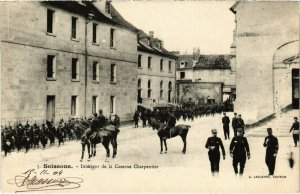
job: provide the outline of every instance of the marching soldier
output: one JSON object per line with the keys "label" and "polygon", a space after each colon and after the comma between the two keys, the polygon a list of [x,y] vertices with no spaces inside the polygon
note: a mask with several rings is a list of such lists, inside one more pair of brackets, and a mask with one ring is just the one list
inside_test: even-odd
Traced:
{"label": "marching soldier", "polygon": [[226,116],[226,113],[223,113],[224,117],[222,118],[223,128],[225,140],[228,138],[229,139],[230,139],[229,132],[229,128],[230,120],[228,116]]}
{"label": "marching soldier", "polygon": [[237,113],[234,113],[234,116],[232,120],[232,127],[234,131],[234,137],[237,136],[237,121],[238,117],[237,119]]}
{"label": "marching soldier", "polygon": [[225,159],[225,150],[222,141],[218,136],[217,138],[217,131],[216,129],[212,129],[212,137],[209,137],[207,140],[205,147],[208,149],[209,149],[208,154],[211,166],[211,171],[213,176],[214,174],[219,172],[220,152],[219,149],[221,147],[223,158],[224,161]]}
{"label": "marching soldier", "polygon": [[[237,130],[237,136],[232,139],[230,146],[230,154],[233,159],[233,166],[235,174],[237,175],[239,173],[241,177],[243,174],[246,161],[246,158],[247,156],[249,161],[250,157],[250,151],[248,142],[246,138],[244,137],[243,136],[243,129],[239,128]],[[240,164],[240,170],[238,173],[238,164]]]}
{"label": "marching soldier", "polygon": [[275,166],[276,159],[279,147],[278,141],[277,137],[273,136],[272,134],[272,130],[271,128],[267,128],[268,136],[265,138],[263,146],[266,147],[266,155],[265,160],[266,164],[268,167],[269,171],[269,175],[273,175],[274,174]]}
{"label": "marching soldier", "polygon": [[297,142],[299,142],[299,125],[298,118],[296,117],[294,117],[294,122],[290,130],[291,133],[293,130],[293,138],[295,146],[293,147],[297,147]]}

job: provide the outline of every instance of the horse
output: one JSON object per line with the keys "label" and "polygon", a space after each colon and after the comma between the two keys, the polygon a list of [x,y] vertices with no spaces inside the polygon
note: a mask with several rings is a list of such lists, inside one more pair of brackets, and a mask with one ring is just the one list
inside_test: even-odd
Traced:
{"label": "horse", "polygon": [[90,153],[90,141],[86,134],[83,134],[81,138],[82,152],[81,159],[80,161],[81,163],[84,157],[85,149],[86,146],[88,149],[88,161],[90,161],[90,159],[92,156]]}
{"label": "horse", "polygon": [[186,146],[187,142],[186,139],[189,129],[192,126],[188,125],[183,125],[183,124],[175,126],[176,127],[171,128],[168,135],[166,136],[163,131],[167,125],[159,122],[159,121],[154,118],[151,119],[151,124],[153,128],[158,130],[158,133],[157,133],[160,139],[160,143],[161,149],[160,153],[162,154],[163,152],[163,142],[165,146],[165,153],[167,153],[167,145],[166,141],[167,137],[169,139],[174,137],[179,136],[181,137],[184,144],[182,152],[184,155],[186,152]]}
{"label": "horse", "polygon": [[120,131],[116,126],[112,125],[108,125],[106,126],[90,136],[90,137],[92,156],[96,156],[96,146],[98,143],[102,143],[102,144],[106,150],[106,156],[107,158],[110,157],[110,152],[109,145],[111,142],[113,149],[113,156],[111,157],[115,158],[117,153],[117,136]]}

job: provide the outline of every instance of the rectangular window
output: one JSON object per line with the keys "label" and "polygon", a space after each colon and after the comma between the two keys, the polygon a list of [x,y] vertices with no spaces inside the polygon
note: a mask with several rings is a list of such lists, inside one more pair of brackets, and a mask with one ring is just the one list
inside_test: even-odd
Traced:
{"label": "rectangular window", "polygon": [[115,113],[115,96],[111,96],[110,99],[110,113],[113,114]]}
{"label": "rectangular window", "polygon": [[97,62],[93,62],[93,80],[95,81],[99,81],[99,63]]}
{"label": "rectangular window", "polygon": [[151,69],[151,57],[148,57],[148,69]]}
{"label": "rectangular window", "polygon": [[111,82],[115,82],[114,83],[116,82],[116,65],[115,64],[111,64]]}
{"label": "rectangular window", "polygon": [[148,98],[151,98],[151,91],[153,90],[149,89],[148,90]]}
{"label": "rectangular window", "polygon": [[184,79],[185,77],[185,72],[180,72],[180,79]]}
{"label": "rectangular window", "polygon": [[141,66],[142,55],[138,55],[138,67],[142,67]]}
{"label": "rectangular window", "polygon": [[114,41],[116,41],[114,39],[115,29],[111,29],[110,32],[110,47],[113,48],[115,47]]}
{"label": "rectangular window", "polygon": [[93,43],[97,43],[97,24],[95,23],[93,23],[93,37],[92,35],[93,39]]}
{"label": "rectangular window", "polygon": [[48,55],[47,58],[47,78],[55,78],[55,72],[56,68],[55,63],[55,56],[51,55]]}
{"label": "rectangular window", "polygon": [[71,38],[76,39],[76,35],[77,23],[77,18],[76,17],[72,17],[72,22],[71,26],[72,24],[71,29]]}
{"label": "rectangular window", "polygon": [[72,58],[72,78],[73,80],[77,80],[78,78],[78,59],[76,58]]}
{"label": "rectangular window", "polygon": [[163,71],[163,59],[160,59],[160,71]]}
{"label": "rectangular window", "polygon": [[77,115],[77,111],[76,113],[77,110],[77,106],[76,108],[77,104],[77,96],[72,96],[71,99],[71,116],[76,116]]}
{"label": "rectangular window", "polygon": [[92,99],[92,114],[96,113],[97,111],[97,96],[93,96]]}
{"label": "rectangular window", "polygon": [[172,70],[172,61],[169,61],[169,72],[173,71]]}
{"label": "rectangular window", "polygon": [[49,33],[53,33],[53,27],[54,15],[54,11],[49,9],[47,9],[47,32]]}

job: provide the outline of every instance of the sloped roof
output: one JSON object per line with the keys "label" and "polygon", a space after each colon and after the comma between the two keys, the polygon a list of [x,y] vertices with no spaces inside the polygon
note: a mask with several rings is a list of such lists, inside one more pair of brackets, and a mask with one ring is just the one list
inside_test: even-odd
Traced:
{"label": "sloped roof", "polygon": [[194,56],[191,54],[187,54],[185,55],[179,55],[177,66],[177,68],[180,68],[180,62],[183,61],[187,62],[187,66],[184,67],[187,68],[191,68],[193,67],[194,59],[193,60]]}
{"label": "sloped roof", "polygon": [[141,30],[137,33],[138,35],[138,51],[146,52],[159,55],[162,56],[168,57],[170,58],[177,59],[178,57],[164,48],[159,49],[153,46],[153,44],[149,45],[144,44],[140,39],[147,38],[151,41],[150,42],[158,41],[162,41],[160,39],[156,38],[152,38],[145,33],[145,32]]}
{"label": "sloped roof", "polygon": [[150,46],[146,45],[139,41],[138,44],[138,51],[140,51],[154,54],[167,57],[174,59],[177,59],[177,56],[176,56],[165,49],[159,50]]}
{"label": "sloped roof", "polygon": [[194,67],[194,69],[230,69],[230,55],[200,55],[199,60]]}
{"label": "sloped roof", "polygon": [[85,17],[90,13],[94,15],[93,19],[97,21],[98,21],[118,26],[123,27],[135,32],[138,32],[138,29],[130,23],[123,18],[119,12],[115,9],[113,5],[111,5],[111,18],[108,17],[95,7],[95,5],[90,1],[82,1],[80,4],[78,1],[72,0],[70,1],[43,1],[42,3],[61,9],[74,13],[81,15]]}

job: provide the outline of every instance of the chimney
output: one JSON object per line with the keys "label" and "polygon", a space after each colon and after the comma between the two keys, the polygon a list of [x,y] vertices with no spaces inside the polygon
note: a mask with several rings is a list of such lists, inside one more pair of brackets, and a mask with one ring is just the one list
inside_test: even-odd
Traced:
{"label": "chimney", "polygon": [[149,36],[152,38],[154,38],[154,31],[149,31]]}
{"label": "chimney", "polygon": [[198,61],[200,56],[200,51],[199,47],[197,48],[193,48],[193,60]]}

